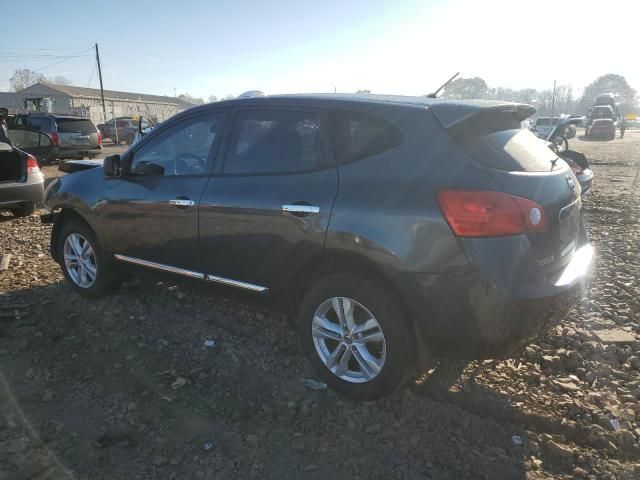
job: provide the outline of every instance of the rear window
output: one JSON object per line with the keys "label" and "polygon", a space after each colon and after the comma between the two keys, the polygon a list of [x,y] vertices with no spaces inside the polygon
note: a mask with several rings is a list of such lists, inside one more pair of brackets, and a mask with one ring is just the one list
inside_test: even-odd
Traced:
{"label": "rear window", "polygon": [[58,133],[80,133],[85,134],[96,133],[96,128],[91,120],[85,119],[73,119],[58,118],[56,119],[57,129]]}
{"label": "rear window", "polygon": [[398,129],[383,119],[370,115],[357,112],[343,111],[330,111],[331,135],[337,162],[343,164],[359,160],[388,150],[402,143],[405,139]]}
{"label": "rear window", "polygon": [[[528,130],[510,129],[495,132],[478,137],[464,140],[463,145],[468,154],[477,162],[487,167],[501,170],[531,172],[540,172],[552,170],[552,161],[557,159],[557,155],[547,147],[543,141]],[[556,162],[555,168],[559,168],[559,162]]]}

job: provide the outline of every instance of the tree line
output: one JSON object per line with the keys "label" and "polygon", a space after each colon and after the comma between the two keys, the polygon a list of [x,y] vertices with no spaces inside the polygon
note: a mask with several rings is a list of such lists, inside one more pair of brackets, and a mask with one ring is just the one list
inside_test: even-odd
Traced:
{"label": "tree line", "polygon": [[[593,105],[596,95],[603,93],[613,93],[619,103],[619,110],[622,115],[633,112],[640,113],[640,105],[636,90],[629,85],[624,76],[615,74],[607,74],[599,77],[587,86],[580,97],[574,96],[572,85],[560,85],[555,89],[537,90],[533,88],[515,89],[504,87],[490,88],[481,77],[465,78],[457,78],[444,88],[441,97],[447,99],[487,99],[509,101],[531,104],[535,106],[539,115],[550,115],[552,111],[556,113],[587,114]],[[9,80],[12,91],[19,91],[39,82],[63,85],[71,85],[70,81],[62,76],[47,77],[39,72],[27,69],[17,69]],[[184,93],[177,96],[182,100],[196,105],[205,103],[205,99]],[[214,102],[219,100],[216,96],[212,95],[207,98],[207,102]],[[370,90],[363,89],[355,92],[359,94],[371,93]],[[224,101],[235,97],[229,94],[219,99]]]}
{"label": "tree line", "polygon": [[615,74],[607,74],[599,77],[587,86],[580,97],[574,96],[572,85],[561,85],[556,87],[555,92],[551,89],[539,90],[528,88],[519,90],[502,87],[490,88],[482,78],[458,78],[445,87],[441,96],[448,99],[487,99],[520,102],[534,105],[539,115],[550,115],[553,108],[554,114],[566,113],[586,115],[594,104],[595,97],[602,93],[613,93],[618,101],[620,114],[625,114],[639,111],[640,106],[636,91],[629,85],[624,76]]}

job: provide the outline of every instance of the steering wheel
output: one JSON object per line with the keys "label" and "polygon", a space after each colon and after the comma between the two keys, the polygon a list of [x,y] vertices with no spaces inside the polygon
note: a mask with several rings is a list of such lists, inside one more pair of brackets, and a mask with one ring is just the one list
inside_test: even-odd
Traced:
{"label": "steering wheel", "polygon": [[173,170],[175,175],[192,174],[200,174],[205,172],[206,168],[206,161],[192,153],[182,153],[175,157],[173,161]]}

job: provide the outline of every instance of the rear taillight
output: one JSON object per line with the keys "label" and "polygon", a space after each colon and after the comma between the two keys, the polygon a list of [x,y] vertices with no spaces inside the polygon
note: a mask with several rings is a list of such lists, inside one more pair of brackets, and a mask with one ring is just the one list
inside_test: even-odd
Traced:
{"label": "rear taillight", "polygon": [[98,130],[98,145],[101,146],[102,144],[102,136],[100,132]]}
{"label": "rear taillight", "polygon": [[57,146],[59,145],[59,137],[57,132],[51,132],[50,137],[51,135],[52,145]]}
{"label": "rear taillight", "polygon": [[31,155],[27,155],[27,174],[39,173],[40,169],[37,161],[36,158]]}
{"label": "rear taillight", "polygon": [[532,200],[500,192],[490,191],[460,190],[441,190],[437,196],[440,208],[445,218],[455,235],[462,237],[490,237],[523,234],[542,230],[546,228],[546,219],[544,208]]}

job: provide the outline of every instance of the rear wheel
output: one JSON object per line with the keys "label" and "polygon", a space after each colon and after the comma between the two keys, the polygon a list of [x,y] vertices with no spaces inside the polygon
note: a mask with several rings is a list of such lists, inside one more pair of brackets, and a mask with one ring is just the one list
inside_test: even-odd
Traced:
{"label": "rear wheel", "polygon": [[106,294],[113,290],[120,282],[120,276],[115,270],[111,262],[101,248],[92,230],[83,222],[72,220],[64,223],[59,231],[56,245],[57,249],[56,258],[60,264],[64,276],[74,290],[82,296],[90,298],[98,297]]}
{"label": "rear wheel", "polygon": [[400,386],[405,378],[410,359],[411,343],[402,309],[382,285],[357,274],[341,273],[322,278],[314,284],[304,297],[298,319],[298,333],[303,350],[316,371],[331,387],[347,397],[364,400],[372,400],[388,394]]}
{"label": "rear wheel", "polygon": [[35,202],[24,202],[18,207],[11,210],[15,217],[26,217],[32,215],[35,210],[35,206],[36,206]]}
{"label": "rear wheel", "polygon": [[125,142],[129,145],[130,145],[134,142],[134,138],[135,139],[133,134],[130,134],[125,137]]}

